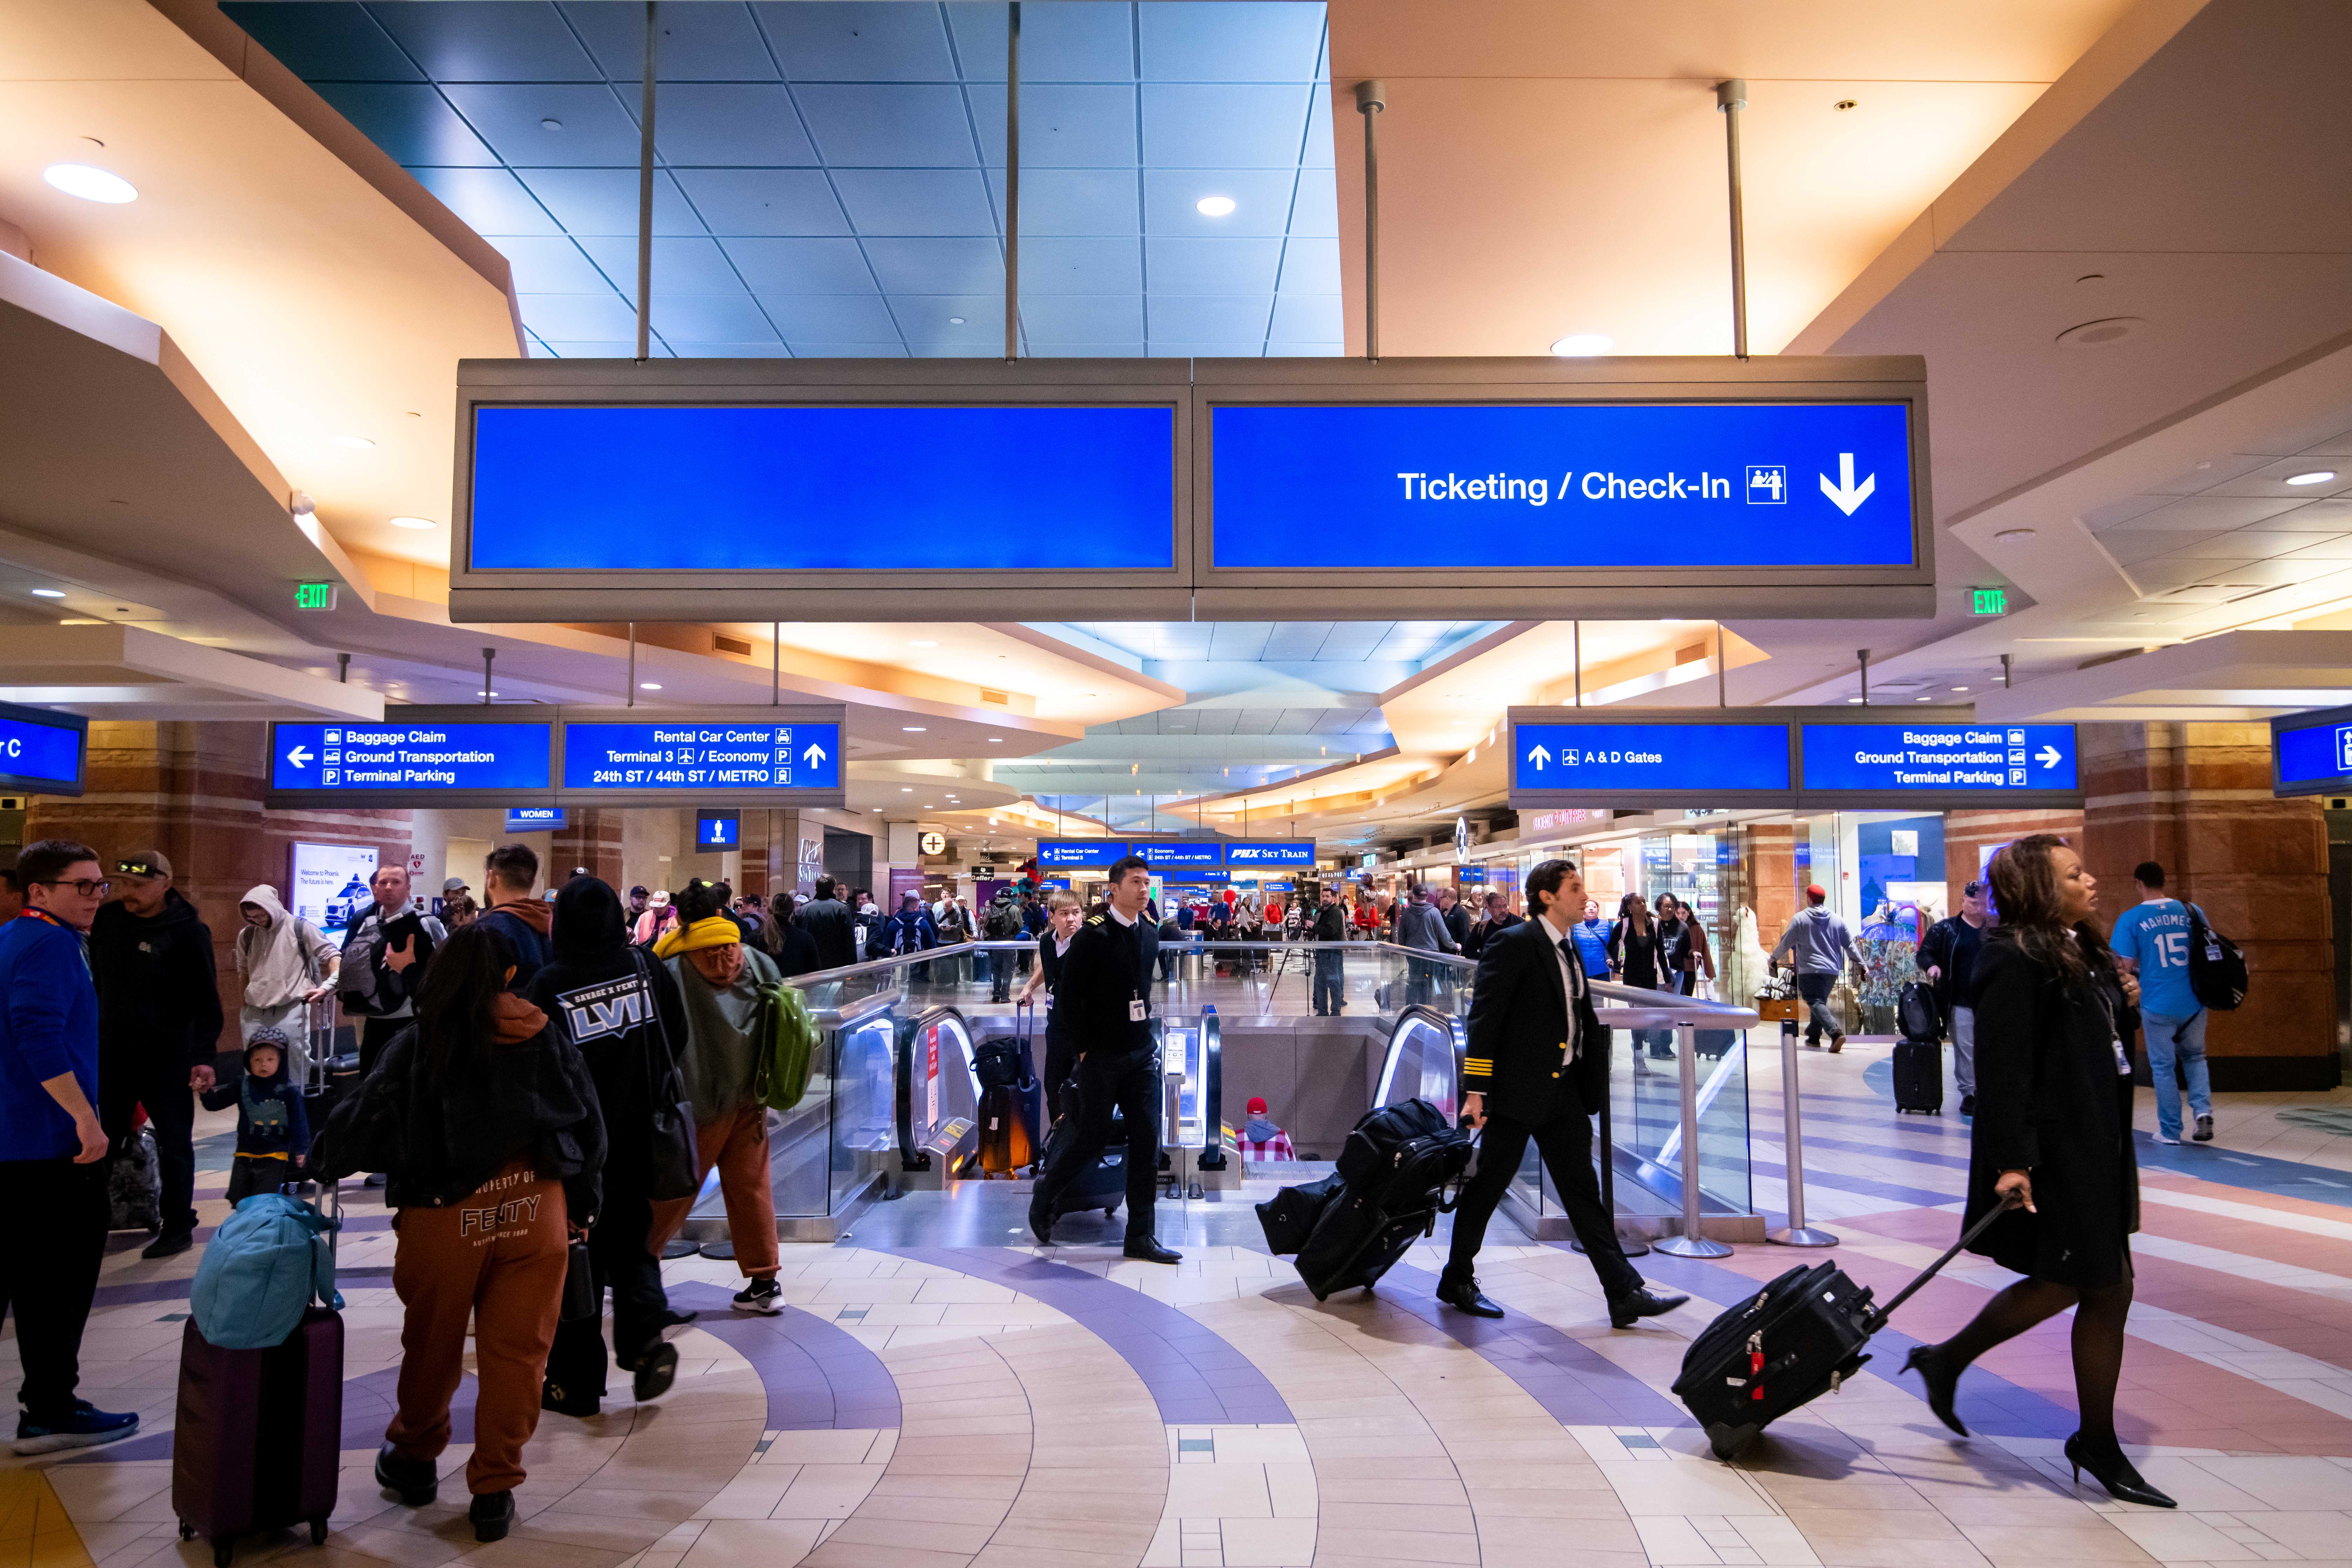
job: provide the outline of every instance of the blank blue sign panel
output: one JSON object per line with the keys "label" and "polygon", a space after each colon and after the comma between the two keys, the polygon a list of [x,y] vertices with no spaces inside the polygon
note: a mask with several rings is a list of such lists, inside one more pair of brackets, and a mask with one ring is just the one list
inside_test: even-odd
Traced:
{"label": "blank blue sign panel", "polygon": [[2352,722],[2338,721],[2278,731],[2275,744],[2275,784],[2282,789],[2295,785],[2326,787],[2339,784],[2352,784]]}
{"label": "blank blue sign panel", "polygon": [[86,730],[84,723],[12,705],[0,705],[0,785],[33,793],[80,794],[83,783]]}
{"label": "blank blue sign panel", "polygon": [[562,787],[568,790],[839,789],[841,776],[839,725],[831,723],[742,723],[684,720],[651,724],[566,723]]}
{"label": "blank blue sign panel", "polygon": [[1218,406],[1213,413],[1213,564],[1223,569],[1413,569],[1909,565],[1915,558],[1907,405],[1872,404]]}
{"label": "blank blue sign panel", "polygon": [[470,568],[479,570],[1168,570],[1174,565],[1174,412],[1171,407],[1099,406],[487,406],[476,411]]}
{"label": "blank blue sign panel", "polygon": [[2080,785],[2074,725],[2014,725],[1974,722],[1890,725],[1801,725],[1801,753],[1804,788],[1810,792],[1867,791],[1883,793],[2044,790],[2075,791]]}
{"label": "blank blue sign panel", "polygon": [[1517,727],[1512,786],[1516,791],[1734,792],[1788,792],[1791,787],[1787,724],[1696,724],[1625,723],[1559,725],[1523,724]]}
{"label": "blank blue sign panel", "polygon": [[270,784],[273,790],[367,792],[544,790],[550,786],[551,725],[544,723],[280,723],[273,725]]}

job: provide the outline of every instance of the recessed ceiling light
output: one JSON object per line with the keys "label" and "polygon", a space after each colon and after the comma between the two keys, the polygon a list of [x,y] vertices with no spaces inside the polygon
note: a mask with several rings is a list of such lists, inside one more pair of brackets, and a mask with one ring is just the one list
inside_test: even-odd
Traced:
{"label": "recessed ceiling light", "polygon": [[2287,477],[2284,482],[2293,486],[2306,486],[2326,482],[2337,478],[2336,470],[2323,469],[2305,472]]}
{"label": "recessed ceiling light", "polygon": [[1951,689],[1957,692],[1966,692],[1971,689],[1966,686],[1954,686]]}
{"label": "recessed ceiling light", "polygon": [[1613,339],[1606,334],[1589,332],[1567,334],[1551,342],[1549,352],[1557,357],[1586,357],[1605,354],[1615,346]]}
{"label": "recessed ceiling light", "polygon": [[61,599],[67,596],[64,591],[47,588],[37,588],[30,591],[34,596],[53,599]]}
{"label": "recessed ceiling light", "polygon": [[1845,700],[1850,704],[1860,704],[1864,700],[1858,696],[1849,698]]}
{"label": "recessed ceiling light", "polygon": [[940,645],[936,640],[923,639],[915,639],[910,641],[909,646],[919,647],[935,647]]}
{"label": "recessed ceiling light", "polygon": [[1923,702],[1927,702],[1932,700],[1929,696],[1923,695],[1915,698],[1915,701]]}
{"label": "recessed ceiling light", "polygon": [[561,120],[553,117],[548,117],[541,120],[540,123],[544,130],[551,131],[559,131],[562,129],[562,123]]}
{"label": "recessed ceiling light", "polygon": [[901,793],[913,793],[911,786],[902,786]]}
{"label": "recessed ceiling light", "polygon": [[332,437],[333,443],[341,447],[356,450],[373,449],[376,444],[373,439],[351,435],[338,435]]}
{"label": "recessed ceiling light", "polygon": [[44,172],[44,180],[54,188],[79,198],[109,205],[127,204],[137,199],[138,192],[130,183],[109,171],[80,163],[62,163],[48,166]]}
{"label": "recessed ceiling light", "polygon": [[1236,209],[1236,203],[1230,197],[1219,195],[1211,195],[1201,198],[1196,204],[1196,210],[1205,216],[1221,217],[1231,214]]}
{"label": "recessed ceiling light", "polygon": [[393,526],[404,529],[423,531],[434,529],[438,526],[434,521],[418,517],[404,516],[390,518],[389,522]]}
{"label": "recessed ceiling light", "polygon": [[927,727],[912,726],[902,726],[902,731],[907,732],[913,732],[917,733],[927,732]]}
{"label": "recessed ceiling light", "polygon": [[478,689],[475,695],[478,698],[496,698],[501,694],[495,691],[485,692]]}
{"label": "recessed ceiling light", "polygon": [[1994,536],[1997,542],[2011,541],[2032,537],[2036,531],[2031,527],[2009,529],[1998,531]]}
{"label": "recessed ceiling light", "polygon": [[2149,325],[2145,319],[2124,316],[2092,321],[2071,327],[2057,334],[2055,340],[2060,344],[2072,347],[2102,346],[2143,334]]}
{"label": "recessed ceiling light", "polygon": [[988,743],[1002,743],[1003,737],[987,737]]}
{"label": "recessed ceiling light", "polygon": [[659,683],[647,681],[639,683],[639,689],[652,691],[657,691],[663,689]]}
{"label": "recessed ceiling light", "polygon": [[961,316],[952,316],[948,319],[950,324],[966,324],[967,318]]}

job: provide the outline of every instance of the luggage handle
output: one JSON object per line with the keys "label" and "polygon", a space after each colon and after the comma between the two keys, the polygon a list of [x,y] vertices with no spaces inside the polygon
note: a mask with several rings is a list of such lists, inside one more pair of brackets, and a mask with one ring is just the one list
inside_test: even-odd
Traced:
{"label": "luggage handle", "polygon": [[1873,1314],[1868,1331],[1874,1333],[1886,1323],[1894,1311],[1934,1278],[1961,1251],[1973,1242],[1997,1220],[2019,1205],[2016,1195],[2011,1194],[1962,1234],[1958,1239],[1937,1259]]}

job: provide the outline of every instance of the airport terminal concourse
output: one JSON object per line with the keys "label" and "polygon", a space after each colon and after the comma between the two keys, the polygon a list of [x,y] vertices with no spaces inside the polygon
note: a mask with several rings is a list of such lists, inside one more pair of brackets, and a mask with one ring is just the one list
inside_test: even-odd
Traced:
{"label": "airport terminal concourse", "polygon": [[2352,1561],[2352,352],[2343,333],[2352,169],[2339,125],[2352,9],[2305,0],[0,0],[0,1565],[577,1563],[584,1568],[1980,1568]]}

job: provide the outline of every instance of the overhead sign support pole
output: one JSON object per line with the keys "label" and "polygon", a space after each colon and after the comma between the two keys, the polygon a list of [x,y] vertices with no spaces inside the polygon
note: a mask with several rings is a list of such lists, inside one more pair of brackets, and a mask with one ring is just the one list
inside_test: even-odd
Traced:
{"label": "overhead sign support pole", "polygon": [[1716,84],[1717,104],[1726,120],[1730,242],[1734,353],[1738,360],[1748,360],[1743,197],[1739,116],[1747,102],[1747,85],[1744,79],[1735,79]]}
{"label": "overhead sign support pole", "polygon": [[657,43],[657,0],[646,0],[641,93],[637,253],[637,306],[635,358],[640,364],[649,360],[655,144],[655,121]]}
{"label": "overhead sign support pole", "polygon": [[1376,362],[1381,358],[1379,338],[1378,245],[1379,240],[1378,165],[1375,119],[1385,108],[1385,84],[1376,79],[1359,81],[1354,89],[1357,107],[1364,126],[1365,294],[1366,360]]}
{"label": "overhead sign support pole", "polygon": [[1020,181],[1020,47],[1022,20],[1020,0],[1008,0],[1008,29],[1006,135],[1007,142],[1004,287],[1004,358],[1008,361],[1018,359],[1018,268]]}

